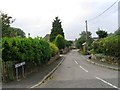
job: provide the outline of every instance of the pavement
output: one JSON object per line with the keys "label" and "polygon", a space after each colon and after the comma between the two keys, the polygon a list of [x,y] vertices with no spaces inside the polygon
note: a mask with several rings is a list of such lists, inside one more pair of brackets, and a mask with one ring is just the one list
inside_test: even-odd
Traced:
{"label": "pavement", "polygon": [[114,69],[110,69],[103,67],[101,67],[97,65],[94,65],[88,62],[87,60],[83,55],[79,54],[77,50],[72,50],[70,53],[65,56],[65,60],[63,62],[56,71],[52,74],[50,79],[49,79],[45,82],[42,84],[35,87],[36,88],[111,88],[109,89],[114,88],[116,90],[120,89],[118,83],[119,85],[118,81],[120,78],[118,76],[119,71],[113,70]]}

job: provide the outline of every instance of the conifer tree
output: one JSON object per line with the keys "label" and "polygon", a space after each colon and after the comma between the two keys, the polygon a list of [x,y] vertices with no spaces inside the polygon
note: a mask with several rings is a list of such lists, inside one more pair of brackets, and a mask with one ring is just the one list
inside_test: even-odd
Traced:
{"label": "conifer tree", "polygon": [[54,40],[58,34],[62,35],[64,38],[64,33],[62,27],[60,19],[59,19],[57,16],[52,24],[52,27],[50,36],[50,40],[51,42],[54,41]]}

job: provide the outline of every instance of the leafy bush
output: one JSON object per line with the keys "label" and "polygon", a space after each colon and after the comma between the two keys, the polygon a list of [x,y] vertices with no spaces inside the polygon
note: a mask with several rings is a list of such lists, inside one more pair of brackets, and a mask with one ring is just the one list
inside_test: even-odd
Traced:
{"label": "leafy bush", "polygon": [[59,50],[57,46],[55,45],[56,44],[50,43],[51,52],[52,56],[53,56],[59,52]]}
{"label": "leafy bush", "polygon": [[51,51],[49,43],[41,38],[38,37],[34,39],[30,38],[3,38],[3,44],[2,42],[3,47],[2,45],[3,48],[2,53],[3,61],[16,61],[17,63],[20,62],[24,61],[28,62],[32,62],[38,65],[42,63],[45,63],[50,59],[51,55]]}
{"label": "leafy bush", "polygon": [[[10,80],[10,81],[15,79],[15,71],[14,66],[16,63],[20,63],[24,61],[26,62],[25,67],[25,73],[30,73],[36,69],[37,67],[38,66],[42,64],[46,63],[50,60],[51,56],[53,56],[59,52],[59,50],[57,46],[55,44],[47,42],[47,41],[39,37],[35,38],[7,38],[3,38],[2,41],[2,60],[3,58],[2,62],[4,65],[2,67],[2,80],[5,82]],[[21,74],[21,69],[19,71]],[[57,59],[56,56],[55,59]]]}
{"label": "leafy bush", "polygon": [[93,43],[93,48],[96,53],[103,53],[103,54],[112,56],[120,58],[120,50],[119,52],[120,44],[120,35],[112,35],[114,36],[109,36],[109,37],[98,40]]}
{"label": "leafy bush", "polygon": [[54,42],[56,46],[60,49],[64,49],[65,47],[65,40],[63,36],[59,34],[56,36],[56,37]]}

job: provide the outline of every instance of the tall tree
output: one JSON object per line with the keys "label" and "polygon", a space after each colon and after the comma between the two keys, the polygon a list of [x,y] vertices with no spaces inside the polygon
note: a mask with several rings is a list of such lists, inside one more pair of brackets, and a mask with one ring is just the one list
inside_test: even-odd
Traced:
{"label": "tall tree", "polygon": [[96,34],[98,35],[99,39],[102,38],[104,38],[108,36],[108,33],[106,31],[102,30],[101,31],[99,27],[97,32],[96,30]]}
{"label": "tall tree", "polygon": [[9,37],[11,32],[11,30],[9,28],[11,23],[15,22],[14,21],[11,16],[8,16],[8,14],[1,13],[0,17],[1,15],[2,25],[2,37],[7,37],[5,36]]}
{"label": "tall tree", "polygon": [[21,37],[25,37],[25,34],[21,29],[12,27],[9,25],[12,24],[15,20],[11,18],[13,17],[9,16],[8,15],[8,14],[1,13],[0,17],[2,21],[2,37],[17,37],[17,36]]}
{"label": "tall tree", "polygon": [[52,22],[52,27],[50,36],[50,40],[51,42],[54,41],[54,40],[58,34],[62,35],[64,38],[64,33],[62,27],[60,19],[57,17],[55,17],[55,19],[53,23]]}

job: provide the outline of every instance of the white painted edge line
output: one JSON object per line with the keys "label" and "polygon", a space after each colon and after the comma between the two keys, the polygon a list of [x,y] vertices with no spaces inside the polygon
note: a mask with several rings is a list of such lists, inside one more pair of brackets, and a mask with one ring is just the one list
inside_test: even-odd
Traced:
{"label": "white painted edge line", "polygon": [[78,66],[86,72],[88,72],[86,69],[81,66]]}
{"label": "white painted edge line", "polygon": [[29,89],[34,88],[42,84],[46,79],[48,77],[53,73],[54,73],[55,70],[61,65],[65,58],[64,56],[63,58],[59,64],[50,72],[37,84],[34,85],[30,87],[31,88]]}
{"label": "white painted edge line", "polygon": [[113,85],[110,83],[98,77],[95,78],[97,79],[113,87],[114,88],[120,89],[120,88],[116,87],[118,86]]}
{"label": "white painted edge line", "polygon": [[79,63],[75,60],[74,60],[77,65]]}

